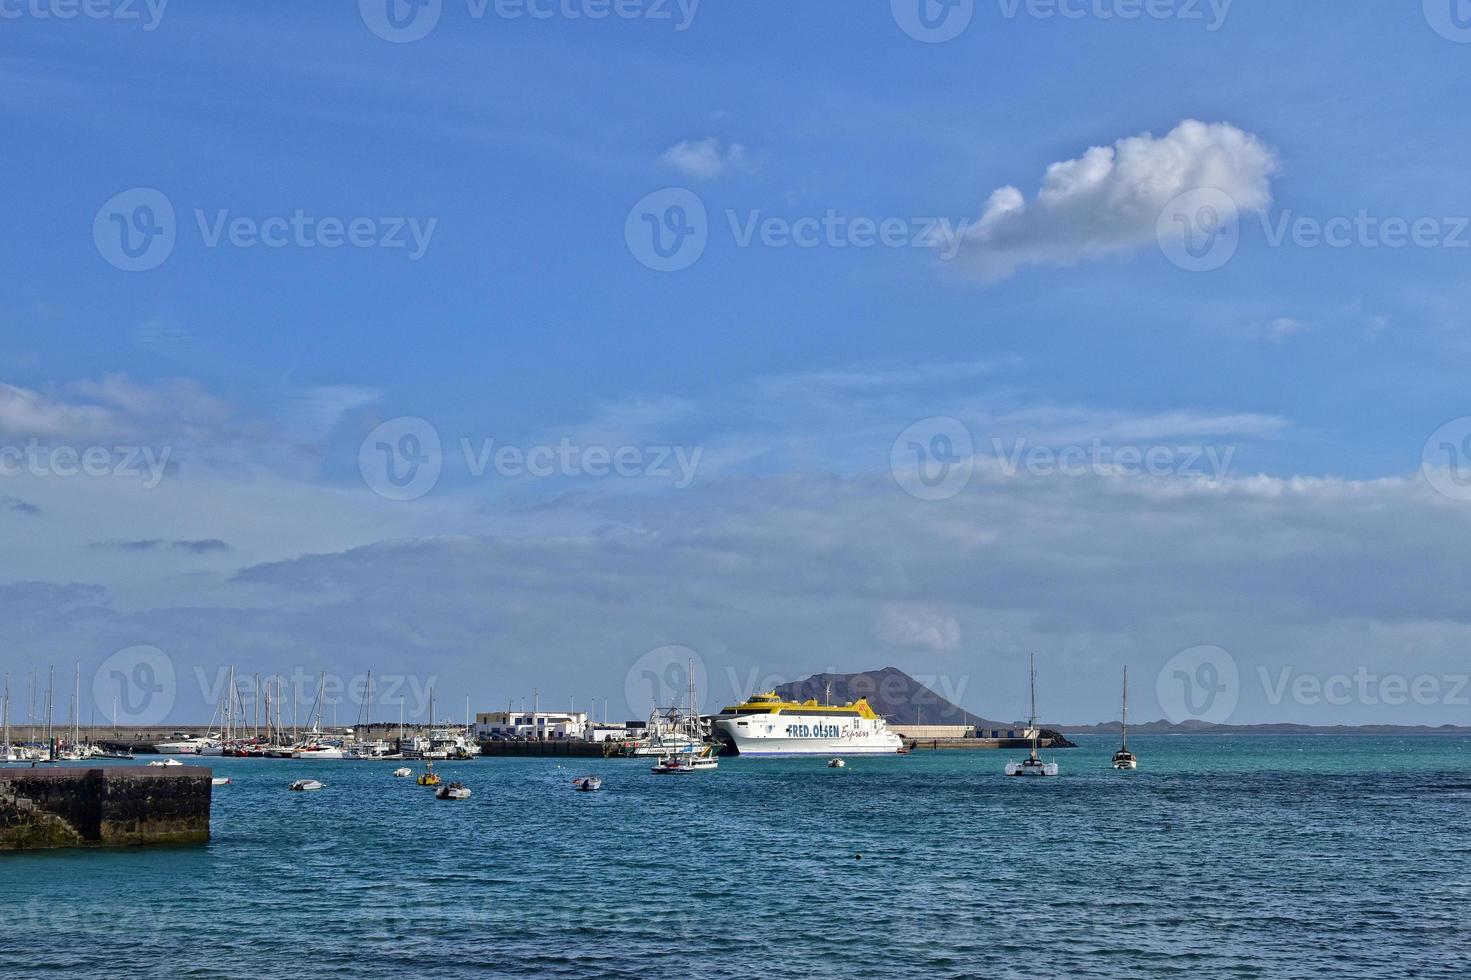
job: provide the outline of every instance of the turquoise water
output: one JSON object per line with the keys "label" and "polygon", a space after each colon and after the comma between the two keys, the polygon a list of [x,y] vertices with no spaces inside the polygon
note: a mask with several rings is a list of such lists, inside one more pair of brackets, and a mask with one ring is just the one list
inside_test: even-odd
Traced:
{"label": "turquoise water", "polygon": [[[1464,977],[1471,952],[1471,835],[1471,739],[1456,737],[1137,737],[1138,773],[1108,770],[1113,739],[1085,738],[1080,749],[1050,753],[1064,768],[1058,780],[1009,780],[998,774],[1013,752],[924,752],[827,769],[821,760],[722,760],[718,772],[655,778],[644,763],[612,760],[484,759],[440,767],[475,790],[471,800],[454,804],[390,773],[396,764],[212,760],[235,784],[215,789],[213,841],[208,846],[16,855],[0,858],[6,921],[0,928],[0,977],[52,977],[705,976],[1268,977]],[[606,777],[602,793],[573,793],[568,780],[585,771]],[[317,794],[288,793],[288,781],[311,774],[328,785]]]}

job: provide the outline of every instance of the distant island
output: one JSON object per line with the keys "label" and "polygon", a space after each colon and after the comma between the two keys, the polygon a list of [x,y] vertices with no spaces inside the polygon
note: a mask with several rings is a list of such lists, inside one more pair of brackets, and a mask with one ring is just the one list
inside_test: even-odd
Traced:
{"label": "distant island", "polygon": [[[891,666],[877,670],[843,674],[822,673],[776,687],[777,695],[796,702],[811,699],[841,703],[867,698],[873,709],[893,725],[974,726],[986,729],[1016,729],[1026,726],[1023,720],[998,721],[968,712],[899,669]],[[1448,734],[1452,735],[1471,734],[1471,726],[1446,725],[1434,726],[1388,725],[1315,725],[1288,723],[1235,725],[1188,721],[1176,724],[1163,719],[1150,722],[1129,724],[1130,732],[1140,734]],[[1039,719],[1039,725],[1066,734],[1096,735],[1119,734],[1119,720],[1088,724],[1058,724]]]}

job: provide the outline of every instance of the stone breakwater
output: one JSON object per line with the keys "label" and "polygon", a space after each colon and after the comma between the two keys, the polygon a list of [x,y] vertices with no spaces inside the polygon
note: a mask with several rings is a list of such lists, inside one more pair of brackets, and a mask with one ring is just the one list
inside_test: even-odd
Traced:
{"label": "stone breakwater", "polygon": [[101,768],[0,769],[0,851],[68,847],[123,846],[165,843],[189,843],[209,841],[212,770],[188,766],[171,769],[129,766]]}

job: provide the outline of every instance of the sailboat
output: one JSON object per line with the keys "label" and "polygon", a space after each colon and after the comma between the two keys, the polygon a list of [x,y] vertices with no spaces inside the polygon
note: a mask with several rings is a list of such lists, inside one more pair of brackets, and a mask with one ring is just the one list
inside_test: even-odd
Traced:
{"label": "sailboat", "polygon": [[1037,726],[1035,692],[1035,655],[1031,655],[1030,667],[1031,713],[1028,726],[1031,744],[1029,756],[1026,760],[1007,764],[1005,770],[1006,776],[1057,776],[1059,772],[1058,763],[1042,761],[1038,755],[1040,732]]}
{"label": "sailboat", "polygon": [[9,673],[6,673],[3,697],[3,741],[0,741],[0,762],[11,762],[22,761],[24,757],[11,743],[10,726],[10,690]]}
{"label": "sailboat", "polygon": [[1122,740],[1120,748],[1115,752],[1112,758],[1112,767],[1121,770],[1132,770],[1137,768],[1138,764],[1137,757],[1129,750],[1127,740],[1127,667],[1124,667],[1123,680],[1123,697],[1121,721],[1121,734]]}

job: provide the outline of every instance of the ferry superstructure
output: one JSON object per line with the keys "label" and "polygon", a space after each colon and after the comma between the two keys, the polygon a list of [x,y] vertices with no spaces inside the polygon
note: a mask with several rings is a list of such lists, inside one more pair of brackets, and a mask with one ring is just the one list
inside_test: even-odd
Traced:
{"label": "ferry superstructure", "polygon": [[887,722],[875,712],[865,698],[842,705],[821,704],[814,699],[803,702],[783,700],[773,691],[751,696],[740,704],[728,706],[712,719],[720,738],[732,745],[743,756],[797,756],[812,755],[835,756],[897,753],[903,746],[902,738],[888,729]]}

